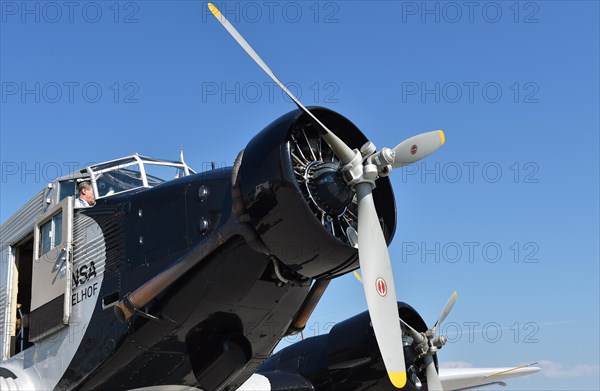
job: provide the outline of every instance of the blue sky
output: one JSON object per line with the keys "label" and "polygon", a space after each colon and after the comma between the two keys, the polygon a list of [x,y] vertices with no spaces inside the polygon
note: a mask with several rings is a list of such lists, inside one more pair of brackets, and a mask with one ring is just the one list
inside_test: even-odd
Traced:
{"label": "blue sky", "polygon": [[[390,250],[399,298],[417,308],[427,322],[433,323],[448,296],[456,289],[460,300],[442,329],[455,338],[440,352],[440,359],[455,366],[504,366],[540,360],[544,373],[508,383],[514,389],[599,389],[599,19],[599,5],[595,1],[471,2],[351,1],[255,2],[215,2],[277,74],[306,105],[325,105],[352,119],[377,146],[391,146],[416,133],[442,128],[448,143],[433,156],[391,176],[397,200],[398,229]],[[0,18],[0,162],[0,219],[2,223],[47,182],[78,167],[135,153],[175,160],[183,143],[188,164],[202,171],[213,162],[227,166],[257,131],[294,107],[208,13],[205,2],[186,1],[0,2]],[[360,284],[350,275],[333,282],[304,333],[326,332],[332,324],[367,309]]]}

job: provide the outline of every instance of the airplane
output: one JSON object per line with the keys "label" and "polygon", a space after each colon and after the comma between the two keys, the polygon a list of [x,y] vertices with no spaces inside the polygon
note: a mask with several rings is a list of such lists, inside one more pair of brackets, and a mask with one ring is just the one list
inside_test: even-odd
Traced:
{"label": "airplane", "polygon": [[[59,390],[287,390],[366,389],[449,390],[501,384],[505,378],[530,374],[540,369],[530,365],[510,368],[439,370],[437,351],[446,341],[435,332],[457,301],[453,293],[435,325],[430,330],[413,307],[398,301],[387,247],[394,235],[396,220],[394,197],[388,174],[431,154],[446,142],[443,131],[432,131],[409,138],[393,148],[377,149],[349,119],[327,108],[303,106],[213,4],[207,4],[213,15],[263,70],[292,98],[298,108],[276,119],[253,138],[231,166],[198,173],[186,164],[182,154],[177,162],[135,155],[92,165],[56,180],[40,191],[0,227],[1,256],[0,293],[0,390],[54,389]],[[283,337],[301,332],[332,280],[360,268],[369,310],[335,326],[328,335],[310,338],[272,354]],[[77,188],[84,182],[91,184],[96,200],[92,207],[76,206]]]}

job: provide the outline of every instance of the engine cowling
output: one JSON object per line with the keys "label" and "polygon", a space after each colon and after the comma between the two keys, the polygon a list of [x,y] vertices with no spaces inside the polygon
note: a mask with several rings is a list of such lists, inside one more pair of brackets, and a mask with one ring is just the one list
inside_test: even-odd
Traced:
{"label": "engine cowling", "polygon": [[[358,268],[358,254],[356,248],[357,208],[355,195],[340,173],[340,163],[326,143],[321,139],[317,126],[301,110],[294,110],[274,121],[250,141],[245,150],[240,169],[240,185],[244,203],[252,224],[271,252],[292,271],[305,277],[316,278],[337,276]],[[354,124],[340,114],[325,108],[312,107],[308,109],[350,147],[359,149],[368,140]],[[396,221],[395,202],[390,182],[387,178],[380,178],[373,193],[375,203],[386,240],[390,242],[394,234]]]}
{"label": "engine cowling", "polygon": [[[281,372],[297,374],[308,380],[317,389],[354,390],[398,390],[390,382],[371,326],[369,313],[367,311],[334,325],[329,334],[311,337],[285,348],[268,358],[259,369],[258,373],[268,377],[270,373]],[[403,338],[404,344],[404,353],[407,370],[408,380],[404,390],[411,391],[426,390],[426,377],[423,359],[418,357],[411,338],[405,334]],[[418,331],[423,332],[427,330],[427,326],[417,311],[407,304],[399,302],[398,307],[400,317]],[[437,366],[437,356],[434,354],[434,360]]]}

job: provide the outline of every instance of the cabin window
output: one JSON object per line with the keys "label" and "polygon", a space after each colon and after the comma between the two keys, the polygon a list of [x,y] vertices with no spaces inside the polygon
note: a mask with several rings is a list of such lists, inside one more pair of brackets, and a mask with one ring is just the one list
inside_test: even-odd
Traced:
{"label": "cabin window", "polygon": [[45,223],[40,226],[40,244],[39,253],[41,257],[62,243],[62,210],[49,220]]}

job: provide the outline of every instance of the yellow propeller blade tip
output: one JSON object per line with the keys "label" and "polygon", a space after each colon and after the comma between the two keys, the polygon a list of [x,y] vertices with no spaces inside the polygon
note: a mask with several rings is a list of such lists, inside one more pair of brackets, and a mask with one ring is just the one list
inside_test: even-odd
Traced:
{"label": "yellow propeller blade tip", "polygon": [[362,283],[362,281],[361,276],[357,273],[359,272],[354,271],[354,275],[357,280]]}
{"label": "yellow propeller blade tip", "polygon": [[397,388],[402,388],[406,385],[407,375],[406,377],[406,372],[388,372],[388,375],[393,385]]}
{"label": "yellow propeller blade tip", "polygon": [[456,292],[455,290],[453,294],[454,298],[457,298],[458,296],[457,290]]}
{"label": "yellow propeller blade tip", "polygon": [[209,9],[216,18],[219,18],[221,14],[221,13],[217,7],[213,4],[209,2],[207,5]]}
{"label": "yellow propeller blade tip", "polygon": [[445,135],[443,131],[441,130],[439,130],[439,133],[442,146],[443,145],[445,144]]}

